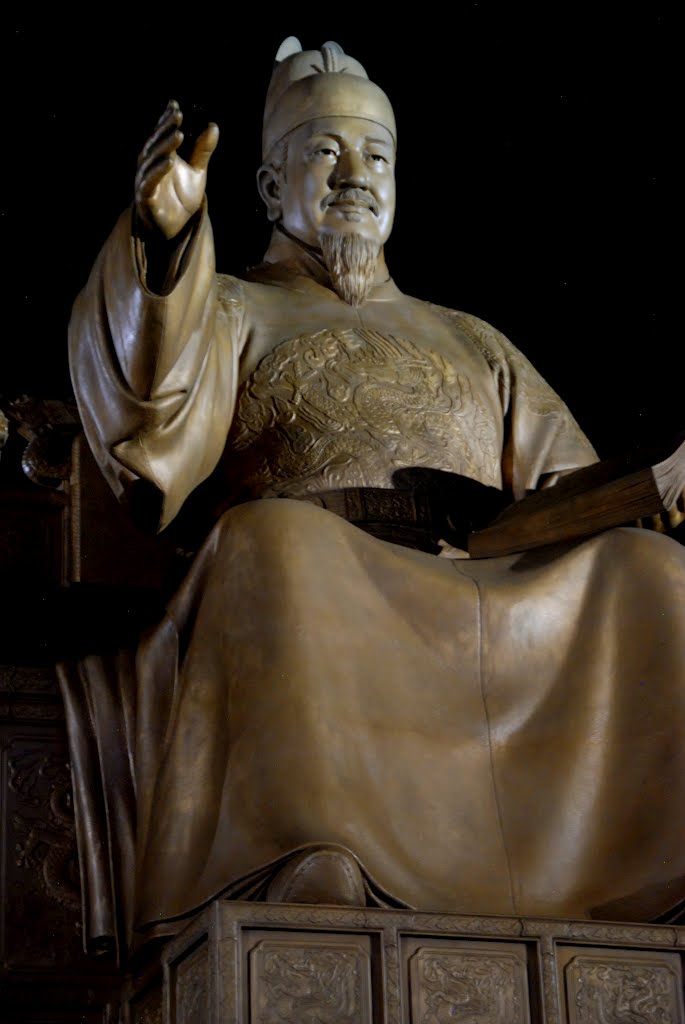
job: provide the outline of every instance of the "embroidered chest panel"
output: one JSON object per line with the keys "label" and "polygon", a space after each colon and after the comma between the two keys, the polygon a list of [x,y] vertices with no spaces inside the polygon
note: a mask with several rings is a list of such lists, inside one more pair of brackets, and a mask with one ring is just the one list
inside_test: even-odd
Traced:
{"label": "embroidered chest panel", "polygon": [[488,403],[477,392],[466,374],[437,352],[423,350],[404,338],[358,329],[326,330],[285,341],[265,357],[241,389],[227,447],[232,476],[242,481],[254,496],[287,496],[349,486],[392,486],[392,471],[406,466],[425,466],[467,475],[492,486],[500,486],[501,429]]}

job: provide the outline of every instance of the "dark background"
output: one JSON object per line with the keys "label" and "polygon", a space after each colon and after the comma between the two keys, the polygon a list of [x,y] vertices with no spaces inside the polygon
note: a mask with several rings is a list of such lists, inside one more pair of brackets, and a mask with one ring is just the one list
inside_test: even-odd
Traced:
{"label": "dark background", "polygon": [[387,257],[391,272],[403,291],[477,314],[504,331],[561,393],[603,455],[685,429],[681,392],[682,344],[671,298],[680,245],[675,225],[675,188],[669,181],[681,116],[675,94],[675,19],[660,3],[544,5],[459,2],[449,5],[358,5],[313,14],[300,4],[284,15],[263,7],[224,8],[187,4],[179,16],[162,6],[145,13],[92,6],[81,16],[61,8],[8,22],[3,38],[3,146],[0,222],[5,259],[0,393],[8,399],[26,391],[48,397],[69,396],[66,335],[70,307],[118,213],[130,202],[137,153],[170,96],[178,99],[186,116],[185,132],[192,137],[213,119],[223,132],[211,164],[208,191],[221,271],[237,272],[260,259],[270,234],[255,187],[263,100],[275,52],[284,36],[296,34],[308,49],[332,38],[363,63],[394,103],[399,129],[398,214]]}

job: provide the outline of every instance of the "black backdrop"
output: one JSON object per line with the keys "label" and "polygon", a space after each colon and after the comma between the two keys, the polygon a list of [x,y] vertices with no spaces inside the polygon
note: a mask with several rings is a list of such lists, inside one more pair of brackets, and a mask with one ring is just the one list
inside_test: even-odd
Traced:
{"label": "black backdrop", "polygon": [[399,132],[398,211],[387,259],[396,282],[407,292],[477,314],[504,331],[561,393],[603,455],[685,427],[681,379],[682,349],[672,296],[675,191],[668,179],[680,123],[672,69],[674,20],[661,4],[507,4],[458,2],[451,5],[357,5],[313,14],[300,4],[284,15],[265,7],[221,8],[187,3],[182,17],[162,7],[134,11],[100,7],[78,17],[61,8],[7,22],[3,35],[3,146],[0,221],[5,259],[0,393],[10,398],[26,390],[53,398],[69,394],[65,338],[70,306],[115,218],[130,200],[136,153],[171,95],[181,102],[189,137],[215,119],[223,134],[212,161],[208,191],[221,271],[236,272],[260,259],[269,234],[255,187],[263,99],[275,51],[286,34],[298,35],[306,49],[333,38],[362,63],[395,103]]}

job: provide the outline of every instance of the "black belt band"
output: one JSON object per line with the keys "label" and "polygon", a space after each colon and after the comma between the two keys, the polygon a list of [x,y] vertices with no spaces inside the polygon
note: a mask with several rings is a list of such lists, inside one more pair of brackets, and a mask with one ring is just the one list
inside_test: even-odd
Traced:
{"label": "black belt band", "polygon": [[441,550],[438,541],[444,537],[448,528],[444,515],[426,492],[388,488],[364,487],[324,491],[298,497],[336,514],[380,539],[437,554]]}
{"label": "black belt band", "polygon": [[467,549],[469,532],[485,528],[511,500],[511,496],[497,488],[467,477],[426,467],[408,467],[393,472],[394,487],[355,487],[319,492],[301,497],[342,517],[373,535],[392,542],[439,554],[441,539],[458,548]]}

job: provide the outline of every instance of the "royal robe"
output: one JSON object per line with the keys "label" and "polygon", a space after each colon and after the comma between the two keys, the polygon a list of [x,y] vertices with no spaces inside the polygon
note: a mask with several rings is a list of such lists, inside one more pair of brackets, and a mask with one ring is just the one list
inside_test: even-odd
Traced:
{"label": "royal robe", "polygon": [[144,255],[125,215],[106,244],[72,315],[70,350],[73,380],[87,438],[114,492],[166,526],[204,489],[214,523],[162,621],[143,638],[138,649],[107,661],[96,653],[61,671],[72,753],[87,932],[92,937],[170,931],[215,895],[252,896],[292,851],[323,842],[351,850],[363,868],[370,899],[430,911],[653,920],[685,896],[685,848],[682,822],[685,782],[685,553],[676,541],[629,527],[529,554],[480,561],[442,557],[378,539],[305,498],[336,487],[392,487],[394,471],[415,465],[467,476],[516,498],[597,457],[566,407],[512,343],[480,319],[406,296],[388,279],[357,309],[339,299],[314,256],[277,233],[263,265],[241,279],[216,275],[210,223],[206,214],[179,259],[173,288],[163,297],[146,289]]}

